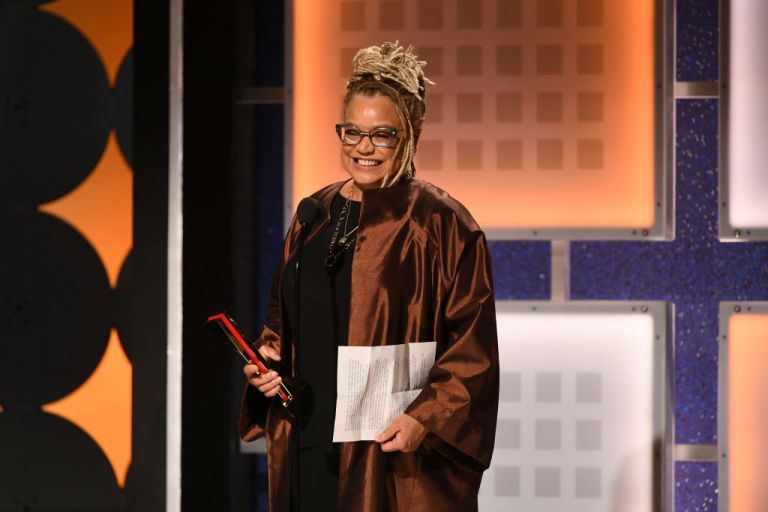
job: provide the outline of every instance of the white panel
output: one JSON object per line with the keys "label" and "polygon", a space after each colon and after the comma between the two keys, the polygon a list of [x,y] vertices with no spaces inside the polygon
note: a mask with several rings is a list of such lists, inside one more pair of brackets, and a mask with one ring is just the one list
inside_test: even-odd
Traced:
{"label": "white panel", "polygon": [[651,314],[631,313],[629,305],[618,314],[615,307],[595,306],[595,312],[559,305],[559,311],[506,311],[501,303],[498,316],[501,381],[501,396],[496,446],[491,467],[485,474],[480,495],[480,510],[539,512],[557,510],[598,512],[602,511],[647,512],[655,509],[653,493],[653,449],[662,443],[660,430],[655,422],[654,408],[661,405],[653,398],[663,380],[655,368],[658,328]]}
{"label": "white panel", "polygon": [[730,222],[733,227],[744,228],[768,228],[768,220],[768,120],[768,60],[765,53],[768,46],[768,3],[764,0],[734,0],[730,2],[731,20],[729,29],[730,35],[729,105],[728,164]]}

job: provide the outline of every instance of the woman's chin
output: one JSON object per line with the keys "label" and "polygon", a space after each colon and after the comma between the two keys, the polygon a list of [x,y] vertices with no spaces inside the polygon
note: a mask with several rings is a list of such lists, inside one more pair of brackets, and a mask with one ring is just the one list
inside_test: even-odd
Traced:
{"label": "woman's chin", "polygon": [[380,186],[385,174],[380,170],[348,170],[349,175],[354,181],[358,188],[363,189],[372,188],[376,188]]}
{"label": "woman's chin", "polygon": [[357,187],[362,190],[380,188],[382,181],[381,179],[373,181],[362,181],[354,180]]}

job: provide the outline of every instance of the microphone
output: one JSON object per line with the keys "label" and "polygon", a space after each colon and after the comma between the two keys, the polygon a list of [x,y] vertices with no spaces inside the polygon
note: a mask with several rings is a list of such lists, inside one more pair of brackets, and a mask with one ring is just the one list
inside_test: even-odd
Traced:
{"label": "microphone", "polygon": [[297,217],[302,229],[303,230],[312,225],[314,221],[319,215],[322,208],[319,202],[315,199],[311,197],[307,197],[302,199],[297,208]]}

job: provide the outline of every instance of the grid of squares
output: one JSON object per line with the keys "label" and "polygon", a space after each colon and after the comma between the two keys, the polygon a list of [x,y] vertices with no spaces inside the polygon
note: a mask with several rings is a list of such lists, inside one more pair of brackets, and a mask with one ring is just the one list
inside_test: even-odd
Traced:
{"label": "grid of squares", "polygon": [[[496,448],[519,451],[532,450],[541,455],[540,460],[557,461],[558,453],[570,450],[585,454],[600,452],[603,448],[603,428],[602,421],[593,417],[595,410],[603,401],[603,374],[598,372],[577,372],[573,374],[564,374],[559,372],[543,371],[524,375],[520,372],[501,372],[500,401],[504,403],[521,403],[525,393],[532,396],[534,403],[546,410],[548,406],[574,406],[583,408],[583,413],[573,420],[565,420],[554,417],[517,418],[505,417],[499,419],[496,436]],[[533,496],[537,498],[559,498],[585,500],[603,498],[603,477],[602,468],[578,463],[568,470],[561,465],[543,463],[531,468],[522,468],[518,466],[498,466],[494,468],[493,481],[494,496],[505,497],[520,497],[523,489],[530,488]],[[572,483],[571,488],[565,488],[565,471],[572,471],[567,481]],[[567,379],[571,380],[572,386],[564,385]],[[531,389],[525,390],[524,382]]]}
{"label": "grid of squares", "polygon": [[[341,37],[350,43],[340,50],[340,78],[348,77],[352,58],[362,35],[369,41],[392,39],[400,31],[416,33],[416,54],[428,62],[427,75],[440,85],[440,93],[428,92],[427,124],[417,157],[417,169],[428,171],[454,169],[461,171],[498,170],[503,171],[575,169],[589,171],[601,170],[606,166],[602,127],[605,99],[600,80],[604,72],[604,47],[594,39],[604,25],[604,0],[577,0],[574,5],[564,0],[418,0],[409,3],[403,0],[355,1],[339,2]],[[504,35],[491,44],[477,37],[478,32],[504,30]],[[567,70],[574,70],[580,81],[576,91],[565,77]],[[530,123],[535,123],[540,137],[530,139]],[[583,41],[572,41],[574,30],[583,35]],[[428,44],[418,44],[419,34],[423,34]],[[588,137],[572,136],[584,132]]]}

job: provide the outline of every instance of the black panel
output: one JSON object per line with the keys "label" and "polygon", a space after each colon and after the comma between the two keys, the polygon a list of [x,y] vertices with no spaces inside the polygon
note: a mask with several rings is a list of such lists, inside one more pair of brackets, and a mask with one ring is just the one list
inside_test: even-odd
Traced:
{"label": "black panel", "polygon": [[230,460],[236,432],[236,424],[231,417],[230,367],[235,355],[218,337],[202,326],[208,316],[225,308],[233,312],[232,243],[232,215],[233,177],[232,166],[232,67],[234,35],[234,17],[230,3],[220,3],[212,10],[209,4],[186,2],[184,12],[184,204],[184,245],[183,254],[184,308],[182,436],[182,510],[243,510],[230,501]]}
{"label": "black panel", "polygon": [[128,484],[130,509],[137,511],[164,511],[166,501],[166,431],[167,269],[169,98],[169,2],[165,0],[134,0],[134,70],[133,93],[134,115],[134,245],[130,263],[132,268],[132,303],[127,306],[132,313],[130,323],[120,326],[121,332],[129,341],[131,358],[134,362],[133,431],[133,458]]}

